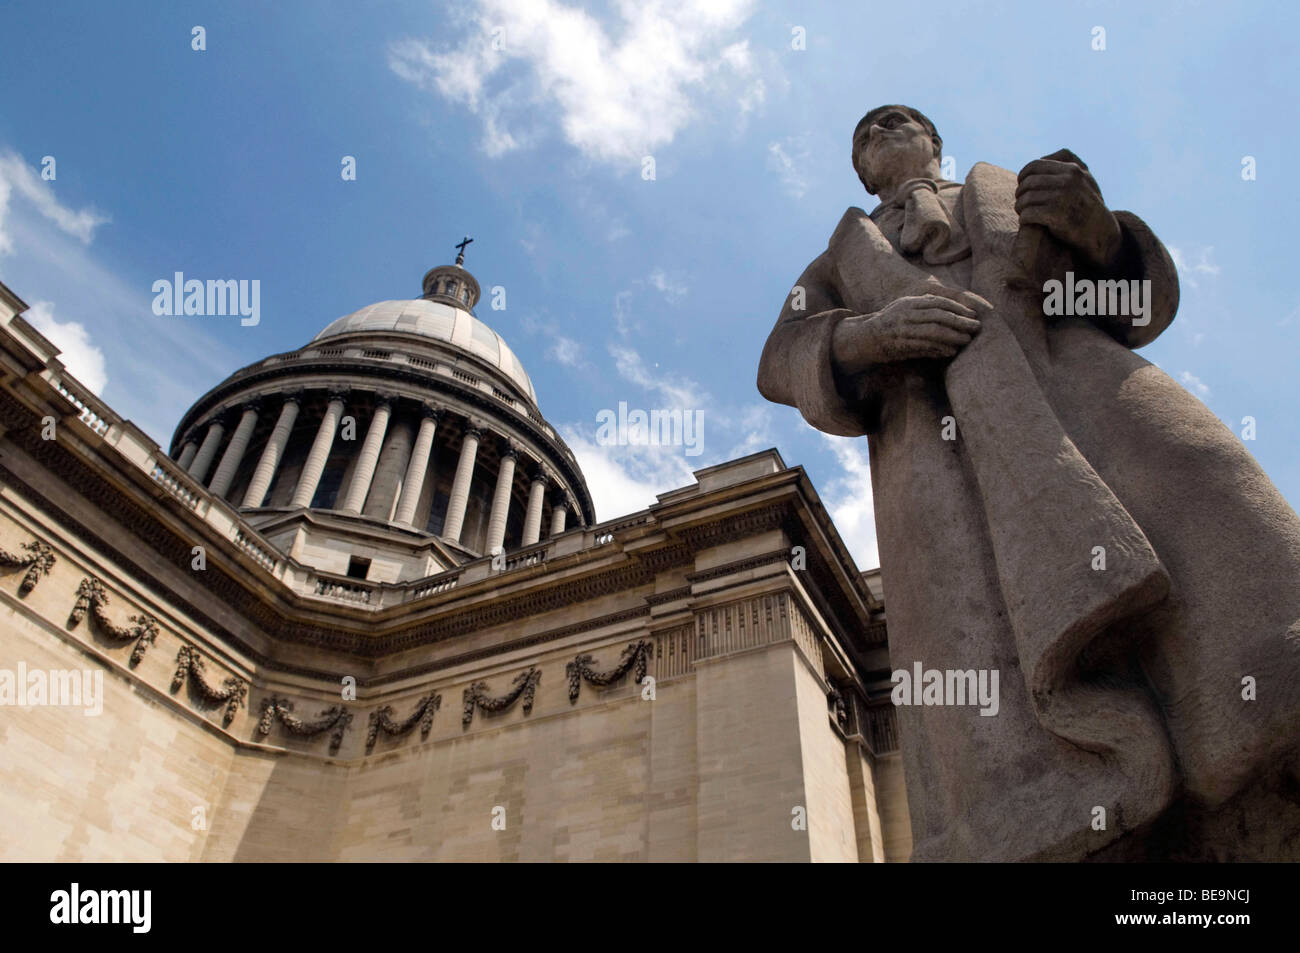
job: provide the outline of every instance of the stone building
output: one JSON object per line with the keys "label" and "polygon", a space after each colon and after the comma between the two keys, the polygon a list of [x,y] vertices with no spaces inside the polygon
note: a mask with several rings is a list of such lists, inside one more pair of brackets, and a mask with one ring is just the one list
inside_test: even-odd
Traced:
{"label": "stone building", "polygon": [[577,459],[541,413],[529,376],[502,338],[472,313],[480,288],[459,260],[425,275],[422,298],[377,303],[334,321],[301,349],[267,358],[232,374],[184,413],[168,454],[66,372],[55,347],[21,317],[26,305],[0,284],[0,857],[10,860],[906,860],[910,839],[879,581],[857,570],[804,471],[771,450],[696,471],[696,483],[662,493],[650,508],[599,524]]}

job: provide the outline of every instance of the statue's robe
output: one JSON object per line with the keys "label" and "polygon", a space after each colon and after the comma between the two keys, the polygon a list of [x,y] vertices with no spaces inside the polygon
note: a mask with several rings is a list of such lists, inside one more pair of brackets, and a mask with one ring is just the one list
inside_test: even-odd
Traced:
{"label": "statue's robe", "polygon": [[[1237,438],[1196,398],[1132,350],[1150,342],[1171,323],[1178,305],[1177,271],[1164,248],[1140,218],[1117,211],[1124,247],[1119,273],[1100,276],[1052,239],[1058,263],[1078,276],[1150,280],[1151,322],[1143,327],[1087,317],[1044,317],[1042,291],[1012,288],[1016,174],[981,162],[961,184],[937,192],[970,244],[968,257],[932,264],[900,250],[901,215],[848,209],[829,247],[802,274],[765,346],[757,382],[764,397],[797,407],[811,425],[832,435],[867,435],[893,668],[1000,671],[1000,711],[988,718],[972,706],[898,708],[916,860],[1074,859],[1122,854],[1122,844],[1145,843],[1174,816],[1214,816],[1293,762],[1300,712],[1300,520]],[[837,374],[830,359],[833,327],[848,314],[869,313],[932,282],[976,292],[994,305],[980,332],[953,362],[921,360],[878,365],[850,379]],[[1295,786],[1286,776],[1281,797],[1246,808],[1197,848],[1155,846],[1129,857],[1300,857]],[[956,417],[957,440],[942,440],[945,416]],[[1243,698],[1247,676],[1255,680],[1256,701]],[[1097,570],[1097,546],[1107,547],[1107,569]],[[1196,840],[1185,828],[1170,836]]]}

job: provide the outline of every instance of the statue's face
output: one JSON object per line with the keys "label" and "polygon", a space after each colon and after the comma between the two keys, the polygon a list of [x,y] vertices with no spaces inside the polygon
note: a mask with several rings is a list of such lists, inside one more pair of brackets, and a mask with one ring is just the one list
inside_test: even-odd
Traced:
{"label": "statue's face", "polygon": [[858,173],[869,183],[877,182],[886,177],[917,177],[923,175],[934,157],[934,143],[928,130],[905,112],[894,109],[878,115],[871,124],[859,130],[854,145]]}

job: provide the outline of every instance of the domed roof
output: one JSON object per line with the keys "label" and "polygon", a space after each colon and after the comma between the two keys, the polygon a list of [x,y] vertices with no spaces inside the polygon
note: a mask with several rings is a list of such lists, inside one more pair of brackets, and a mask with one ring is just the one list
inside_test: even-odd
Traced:
{"label": "domed roof", "polygon": [[442,302],[422,299],[384,301],[373,304],[333,321],[314,338],[313,343],[332,336],[364,331],[393,331],[418,335],[452,345],[496,367],[518,386],[535,405],[536,398],[531,381],[520,361],[499,334],[466,310]]}

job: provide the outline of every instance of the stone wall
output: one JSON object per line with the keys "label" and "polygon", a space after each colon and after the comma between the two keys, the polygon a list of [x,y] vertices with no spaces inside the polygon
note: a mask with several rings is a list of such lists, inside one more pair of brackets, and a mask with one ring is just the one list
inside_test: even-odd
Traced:
{"label": "stone wall", "polygon": [[[883,841],[886,856],[905,839],[888,809],[853,787],[848,766],[862,754],[828,720],[819,643],[781,564],[739,572],[738,599],[719,586],[716,553],[702,552],[696,564],[710,567],[711,603],[654,616],[636,611],[654,587],[576,605],[516,625],[488,627],[455,646],[443,645],[402,658],[402,664],[452,658],[526,634],[598,618],[629,617],[522,650],[504,651],[462,664],[439,664],[433,674],[385,681],[362,674],[358,700],[344,703],[328,681],[281,672],[227,646],[196,622],[188,608],[209,598],[196,572],[188,585],[171,580],[176,599],[160,598],[158,581],[135,578],[8,485],[0,489],[0,548],[19,558],[36,539],[49,545],[56,561],[25,595],[19,592],[29,566],[9,566],[0,573],[0,669],[100,671],[104,680],[102,715],[64,707],[5,707],[0,714],[0,858],[11,860],[877,860],[858,845]],[[328,734],[295,737],[277,719],[266,736],[258,731],[261,701],[272,694],[293,699],[293,716],[309,722],[333,705],[345,704],[354,716],[333,755]],[[589,652],[591,671],[606,672],[636,642],[645,639],[655,698],[647,701],[629,673],[606,688],[581,680],[577,702],[570,703],[566,664]],[[463,692],[479,680],[491,697],[505,695],[518,675],[534,667],[541,673],[530,713],[521,698],[497,714],[477,708],[464,726]],[[401,737],[381,733],[367,751],[368,715],[386,702],[400,724],[430,690],[441,696],[427,739],[417,725]],[[225,726],[226,703],[205,701],[198,682],[217,690],[228,676],[248,682],[246,701]],[[70,622],[82,579],[99,579],[109,601]],[[134,666],[129,661],[140,640],[119,637],[144,613],[157,621],[156,634]],[[172,691],[181,646],[192,646],[204,662]],[[806,810],[807,830],[791,824],[796,807]],[[857,830],[869,813],[885,831]]]}

